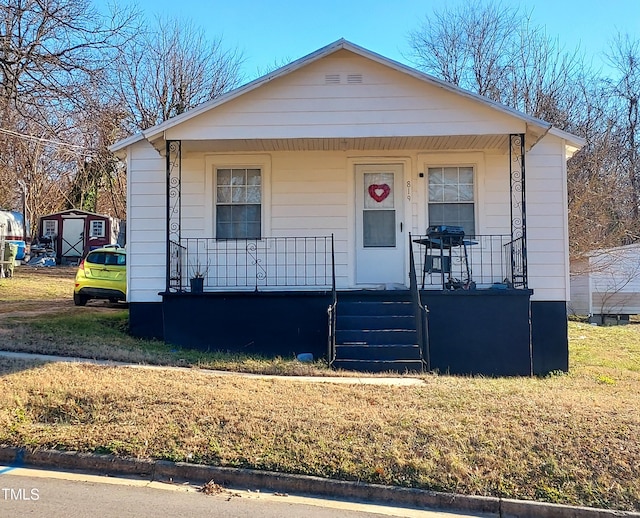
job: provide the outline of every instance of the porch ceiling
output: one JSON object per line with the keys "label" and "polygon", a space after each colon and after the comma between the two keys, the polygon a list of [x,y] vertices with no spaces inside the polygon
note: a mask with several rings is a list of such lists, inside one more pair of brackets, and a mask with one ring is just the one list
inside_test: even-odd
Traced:
{"label": "porch ceiling", "polygon": [[407,149],[436,151],[498,149],[504,151],[508,150],[509,135],[503,134],[495,135],[470,135],[407,137],[331,138],[275,139],[241,139],[219,140],[182,140],[182,152],[240,152],[259,151],[263,152],[284,151],[346,151],[403,150]]}

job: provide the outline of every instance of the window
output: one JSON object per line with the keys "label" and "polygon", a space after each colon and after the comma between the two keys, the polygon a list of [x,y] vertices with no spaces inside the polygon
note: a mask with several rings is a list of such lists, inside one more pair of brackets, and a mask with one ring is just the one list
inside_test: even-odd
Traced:
{"label": "window", "polygon": [[47,237],[48,238],[57,235],[57,221],[53,220],[44,220],[43,225],[43,237]]}
{"label": "window", "polygon": [[465,235],[475,235],[474,196],[474,172],[471,166],[455,167],[429,167],[428,172],[428,207],[429,225],[447,225],[464,227]]}
{"label": "window", "polygon": [[101,251],[92,252],[87,256],[86,260],[88,263],[111,266],[126,266],[126,255],[121,253],[114,253]]}
{"label": "window", "polygon": [[96,220],[92,221],[91,220],[90,237],[105,237],[105,221],[101,221]]}
{"label": "window", "polygon": [[231,169],[216,169],[216,237],[225,239],[259,239],[261,235],[261,214],[262,192],[261,188],[262,180],[261,170],[254,168],[235,168]]}

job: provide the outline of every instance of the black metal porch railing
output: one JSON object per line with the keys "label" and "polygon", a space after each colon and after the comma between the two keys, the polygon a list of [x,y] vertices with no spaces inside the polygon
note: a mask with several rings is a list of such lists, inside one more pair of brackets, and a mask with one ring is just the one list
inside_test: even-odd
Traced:
{"label": "black metal porch railing", "polygon": [[423,365],[423,369],[430,371],[430,354],[428,328],[428,309],[423,305],[417,282],[417,274],[416,270],[414,248],[411,233],[409,233],[409,254],[410,258],[409,273],[411,300],[415,316],[417,340],[420,352],[420,357]]}
{"label": "black metal porch railing", "polygon": [[504,250],[505,260],[509,262],[510,268],[508,269],[509,275],[508,280],[514,288],[527,288],[528,282],[526,245],[524,237],[519,237],[510,241],[504,245]]}
{"label": "black metal porch railing", "polygon": [[332,266],[332,236],[322,236],[320,237],[272,237],[256,239],[183,238],[179,243],[171,242],[171,288],[178,291],[186,291],[192,278],[197,277],[203,278],[203,289],[238,288],[251,288],[255,290],[265,287],[331,289],[333,280]]}
{"label": "black metal porch railing", "polygon": [[413,256],[416,267],[418,287],[422,289],[442,289],[446,290],[484,288],[495,286],[514,288],[527,288],[525,256],[522,237],[514,240],[508,235],[478,235],[466,237],[454,246],[448,246],[447,242],[443,245],[441,241],[433,240],[427,235],[418,236],[414,235],[411,240],[418,246],[413,246]]}
{"label": "black metal porch railing", "polygon": [[332,233],[331,240],[331,267],[332,283],[331,285],[332,301],[327,310],[328,316],[328,340],[327,361],[330,367],[336,359],[336,339],[337,297],[335,268],[335,258],[334,239]]}

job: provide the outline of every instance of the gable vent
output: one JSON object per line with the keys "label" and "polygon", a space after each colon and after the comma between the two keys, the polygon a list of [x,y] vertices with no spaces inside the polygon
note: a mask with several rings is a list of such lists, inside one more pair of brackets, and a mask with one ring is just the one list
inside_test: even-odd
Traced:
{"label": "gable vent", "polygon": [[360,84],[363,82],[363,78],[362,74],[349,74],[347,77],[347,83],[350,84]]}
{"label": "gable vent", "polygon": [[328,74],[326,75],[325,76],[325,84],[338,84],[342,81],[339,74]]}

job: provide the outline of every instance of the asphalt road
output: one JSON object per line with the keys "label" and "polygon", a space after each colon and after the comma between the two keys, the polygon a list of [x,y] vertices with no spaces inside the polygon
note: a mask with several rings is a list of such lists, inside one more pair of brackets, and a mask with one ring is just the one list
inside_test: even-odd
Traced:
{"label": "asphalt road", "polygon": [[433,518],[491,517],[496,515],[448,513],[299,496],[251,491],[239,491],[216,487],[212,494],[204,494],[199,487],[186,484],[151,482],[142,479],[109,477],[93,475],[0,466],[0,517],[93,518],[98,515],[103,518],[212,517],[250,517],[273,518],[288,517],[327,518],[331,517],[350,518],[380,517]]}

